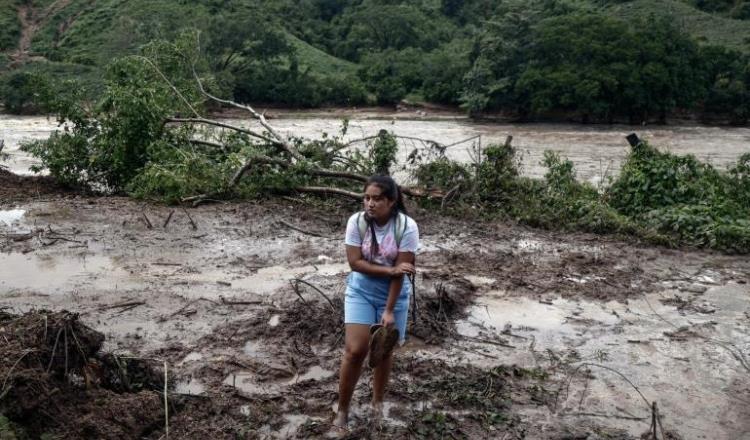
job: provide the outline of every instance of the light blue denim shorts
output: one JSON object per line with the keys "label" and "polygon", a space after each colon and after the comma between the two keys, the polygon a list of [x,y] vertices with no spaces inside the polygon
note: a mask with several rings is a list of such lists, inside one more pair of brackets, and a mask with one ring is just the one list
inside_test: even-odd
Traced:
{"label": "light blue denim shorts", "polygon": [[[363,324],[370,325],[379,323],[386,306],[391,279],[371,276],[357,272],[353,272],[348,276],[345,294],[344,320],[345,324]],[[395,324],[399,332],[399,344],[405,343],[409,306],[409,300],[411,288],[408,278],[404,276],[401,292],[394,307]]]}

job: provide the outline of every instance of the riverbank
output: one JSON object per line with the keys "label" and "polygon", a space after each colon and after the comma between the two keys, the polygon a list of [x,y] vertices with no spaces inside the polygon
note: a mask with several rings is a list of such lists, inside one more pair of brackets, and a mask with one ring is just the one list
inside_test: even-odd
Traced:
{"label": "riverbank", "polygon": [[[267,119],[286,118],[312,119],[319,118],[393,120],[401,119],[430,121],[449,120],[464,121],[478,123],[517,124],[571,124],[589,127],[621,125],[632,127],[634,131],[641,127],[676,127],[737,128],[748,127],[748,124],[742,125],[732,124],[729,118],[719,115],[710,116],[684,111],[674,112],[662,120],[652,119],[634,122],[625,117],[615,117],[608,121],[590,120],[574,113],[555,112],[539,115],[532,119],[525,120],[515,113],[506,111],[488,111],[471,117],[465,110],[458,106],[415,101],[403,101],[398,104],[390,106],[325,106],[308,108],[292,107],[271,103],[249,103],[256,111],[265,112]],[[230,107],[210,110],[208,116],[213,118],[228,119],[247,119],[247,112]],[[46,117],[46,114],[28,113],[17,115],[7,113],[0,104],[0,116]]]}

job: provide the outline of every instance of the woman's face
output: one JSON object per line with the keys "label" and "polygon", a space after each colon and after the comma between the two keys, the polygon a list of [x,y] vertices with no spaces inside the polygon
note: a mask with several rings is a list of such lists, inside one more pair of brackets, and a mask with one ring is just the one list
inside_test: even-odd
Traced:
{"label": "woman's face", "polygon": [[364,209],[367,214],[378,221],[387,221],[391,214],[395,201],[389,199],[383,194],[383,190],[376,184],[367,185],[364,196]]}

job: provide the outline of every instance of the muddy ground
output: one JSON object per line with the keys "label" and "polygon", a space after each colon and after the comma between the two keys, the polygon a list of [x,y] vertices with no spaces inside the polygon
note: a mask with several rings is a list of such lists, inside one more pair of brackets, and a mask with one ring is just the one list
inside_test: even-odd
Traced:
{"label": "muddy ground", "polygon": [[[448,218],[414,208],[422,236],[417,282],[418,315],[407,344],[399,349],[384,421],[372,420],[367,410],[370,372],[366,370],[356,392],[350,438],[468,438],[531,439],[639,438],[652,424],[651,402],[656,402],[667,438],[750,439],[750,262],[747,256],[729,256],[705,251],[664,249],[593,235],[550,233],[492,221]],[[20,314],[34,310],[66,310],[79,314],[80,321],[105,335],[102,351],[123,358],[146,359],[158,369],[166,360],[170,385],[169,438],[318,438],[328,431],[336,400],[337,371],[342,345],[341,305],[347,270],[342,241],[346,218],[357,206],[318,203],[299,199],[207,205],[186,210],[115,197],[99,198],[66,193],[43,182],[4,178],[0,208],[0,299],[6,313]],[[152,409],[134,435],[132,416],[110,431],[112,438],[164,438],[163,409]],[[68,416],[90,422],[100,416],[92,409]],[[120,405],[140,406],[138,399],[122,393]],[[95,385],[83,395],[107,400]],[[61,433],[53,419],[40,424],[53,433]],[[119,424],[117,415],[109,414],[108,423]]]}

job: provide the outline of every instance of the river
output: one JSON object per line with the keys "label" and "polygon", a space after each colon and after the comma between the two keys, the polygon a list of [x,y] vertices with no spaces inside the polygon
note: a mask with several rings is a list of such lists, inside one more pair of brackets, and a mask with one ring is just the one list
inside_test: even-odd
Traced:
{"label": "river", "polygon": [[[616,175],[629,149],[625,136],[633,132],[663,150],[681,154],[691,154],[720,168],[725,168],[734,162],[741,154],[750,152],[750,128],[728,127],[682,126],[583,125],[559,123],[517,124],[476,122],[457,116],[433,118],[421,117],[416,113],[407,115],[380,113],[355,113],[349,122],[349,129],[344,139],[351,140],[376,134],[382,128],[401,136],[429,139],[448,145],[481,135],[481,146],[504,142],[507,136],[513,136],[513,144],[522,155],[521,173],[531,177],[541,177],[546,170],[540,164],[544,150],[554,150],[573,161],[579,179],[596,183],[603,177]],[[22,141],[44,138],[57,128],[56,120],[44,117],[0,115],[0,138],[5,140],[5,152],[11,156],[4,164],[17,174],[30,174],[29,167],[37,161],[17,149]],[[324,134],[335,135],[341,130],[341,118],[324,113],[301,113],[285,111],[276,113],[269,122],[282,133],[309,138],[318,138]],[[469,152],[472,142],[465,142],[448,148],[446,154],[455,160],[468,161],[471,156]],[[422,146],[422,142],[402,140],[401,162],[413,148]],[[248,126],[255,122],[232,119],[232,123]]]}

